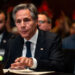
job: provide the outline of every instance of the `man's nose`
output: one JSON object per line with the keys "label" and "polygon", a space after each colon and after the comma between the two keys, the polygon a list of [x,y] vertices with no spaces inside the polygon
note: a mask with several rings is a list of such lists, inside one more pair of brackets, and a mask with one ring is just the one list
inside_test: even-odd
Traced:
{"label": "man's nose", "polygon": [[21,26],[25,26],[25,25],[24,21],[21,21]]}

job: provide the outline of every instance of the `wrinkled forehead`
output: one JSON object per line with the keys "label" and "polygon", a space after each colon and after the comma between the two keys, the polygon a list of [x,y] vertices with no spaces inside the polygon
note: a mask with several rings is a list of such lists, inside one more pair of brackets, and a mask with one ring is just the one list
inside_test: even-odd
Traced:
{"label": "wrinkled forehead", "polygon": [[29,10],[19,10],[16,14],[16,19],[14,20],[27,20],[32,19],[32,18],[31,14]]}
{"label": "wrinkled forehead", "polygon": [[22,10],[18,10],[15,15],[15,20],[19,18],[29,18],[33,19],[31,12],[29,9],[20,9]]}

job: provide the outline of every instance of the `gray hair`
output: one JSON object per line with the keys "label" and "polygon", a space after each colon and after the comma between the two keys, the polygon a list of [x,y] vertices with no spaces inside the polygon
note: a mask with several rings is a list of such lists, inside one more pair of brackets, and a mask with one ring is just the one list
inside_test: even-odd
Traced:
{"label": "gray hair", "polygon": [[33,19],[33,20],[37,20],[38,16],[36,15],[38,14],[37,9],[34,4],[30,3],[31,4],[25,4],[27,3],[24,4],[20,4],[16,6],[15,7],[13,10],[13,11],[12,15],[14,20],[15,20],[15,15],[17,12],[18,11],[22,9],[29,9],[30,13],[31,11],[31,15]]}

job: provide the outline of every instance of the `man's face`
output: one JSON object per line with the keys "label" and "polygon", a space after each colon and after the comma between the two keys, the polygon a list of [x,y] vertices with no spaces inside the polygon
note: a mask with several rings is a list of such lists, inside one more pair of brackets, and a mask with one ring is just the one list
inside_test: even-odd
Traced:
{"label": "man's face", "polygon": [[22,9],[18,11],[17,11],[16,15],[15,18],[16,16],[15,23],[17,27],[18,31],[22,37],[27,39],[28,40],[35,34],[37,26],[37,21],[34,21],[32,18],[30,11],[27,9]]}
{"label": "man's face", "polygon": [[39,29],[46,31],[50,31],[51,27],[51,24],[48,23],[48,20],[46,16],[42,14],[39,14],[38,17],[38,23]]}
{"label": "man's face", "polygon": [[1,34],[4,30],[5,26],[5,17],[4,13],[0,13],[0,32]]}
{"label": "man's face", "polygon": [[71,27],[70,32],[71,34],[75,34],[75,23],[73,23]]}

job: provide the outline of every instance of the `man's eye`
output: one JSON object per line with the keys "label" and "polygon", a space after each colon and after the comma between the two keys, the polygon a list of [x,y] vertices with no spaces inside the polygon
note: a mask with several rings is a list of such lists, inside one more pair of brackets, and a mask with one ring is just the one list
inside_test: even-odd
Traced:
{"label": "man's eye", "polygon": [[21,23],[21,20],[17,20],[16,23]]}
{"label": "man's eye", "polygon": [[29,22],[31,20],[27,18],[24,18],[23,21],[25,22]]}
{"label": "man's eye", "polygon": [[45,21],[38,21],[40,24],[45,23]]}

